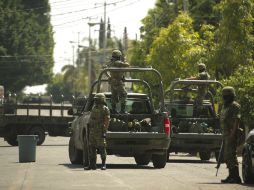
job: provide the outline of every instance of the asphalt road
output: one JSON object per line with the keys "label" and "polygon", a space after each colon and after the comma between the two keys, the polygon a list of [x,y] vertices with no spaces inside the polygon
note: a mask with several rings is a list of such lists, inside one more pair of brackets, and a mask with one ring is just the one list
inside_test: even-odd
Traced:
{"label": "asphalt road", "polygon": [[18,147],[10,147],[1,137],[0,142],[0,190],[89,190],[97,189],[110,190],[140,189],[149,190],[151,189],[156,190],[164,189],[171,190],[223,190],[254,189],[254,186],[249,186],[242,184],[221,184],[220,179],[225,177],[227,172],[224,163],[222,166],[217,177],[215,177],[216,169],[215,170],[216,163],[214,159],[208,162],[202,162],[196,157],[191,157],[187,155],[172,155],[171,160],[164,169],[154,169],[151,162],[148,166],[137,166],[133,158],[125,158],[113,156],[108,156],[108,168],[105,172],[98,169],[95,171],[84,171],[81,165],[71,165],[68,156],[68,138],[64,137],[47,137],[45,142],[42,146],[38,146],[36,152],[36,162],[28,163],[18,163]]}

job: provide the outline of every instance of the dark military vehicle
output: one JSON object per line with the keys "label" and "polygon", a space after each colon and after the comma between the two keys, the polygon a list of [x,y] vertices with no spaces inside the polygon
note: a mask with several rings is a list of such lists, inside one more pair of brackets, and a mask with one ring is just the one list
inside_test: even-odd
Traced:
{"label": "dark military vehicle", "polygon": [[41,101],[34,103],[18,103],[15,97],[13,98],[9,97],[0,102],[0,137],[2,137],[6,140],[8,144],[14,146],[18,145],[17,139],[17,135],[33,135],[38,135],[38,139],[37,144],[40,145],[44,142],[47,133],[51,136],[70,136],[69,129],[69,122],[73,120],[73,117],[68,115],[67,112],[68,109],[72,108],[72,104],[66,105],[62,104],[53,104],[51,100],[50,103],[41,103]]}
{"label": "dark military vehicle", "polygon": [[250,131],[246,139],[243,150],[242,155],[242,171],[243,181],[246,183],[250,183],[254,184],[254,129]]}
{"label": "dark military vehicle", "polygon": [[[165,104],[171,118],[171,126],[172,130],[171,139],[171,144],[168,150],[168,157],[170,152],[184,152],[193,154],[198,152],[201,160],[209,160],[211,156],[211,152],[215,152],[217,158],[221,143],[222,136],[218,118],[215,111],[214,97],[215,89],[222,86],[219,82],[211,80],[176,80],[171,83],[169,89],[165,93]],[[198,87],[201,85],[207,89],[207,93],[201,107],[199,107],[199,114],[197,111],[197,107],[195,103],[195,98],[197,97]]]}
{"label": "dark military vehicle", "polygon": [[[101,78],[109,71],[119,72],[142,73],[147,73],[154,74],[157,78],[158,82],[156,90],[160,97],[156,100],[157,104],[153,98],[150,86],[145,80],[137,79],[123,79],[125,83],[139,84],[143,86],[146,92],[144,93],[139,93],[129,92],[127,96],[126,105],[126,110],[127,114],[111,114],[109,129],[106,135],[107,147],[107,153],[110,155],[115,155],[127,157],[134,157],[137,164],[140,165],[147,165],[151,160],[155,168],[164,168],[167,160],[166,156],[170,141],[170,124],[164,104],[164,94],[161,76],[159,72],[151,68],[107,68],[102,71],[97,82],[95,82],[91,88],[86,104],[82,112],[74,113],[77,116],[72,123],[72,135],[69,142],[69,156],[71,163],[76,164],[88,164],[88,128],[87,126],[93,104],[93,98],[96,93],[101,92],[101,88],[102,84],[107,84],[109,80]],[[107,105],[111,109],[111,92],[104,92],[106,96]],[[120,109],[118,106],[118,112]]]}

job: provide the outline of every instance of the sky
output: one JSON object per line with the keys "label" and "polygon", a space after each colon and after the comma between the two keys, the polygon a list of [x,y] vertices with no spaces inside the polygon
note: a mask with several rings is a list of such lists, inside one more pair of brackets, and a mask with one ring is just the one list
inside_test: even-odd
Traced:
{"label": "sky", "polygon": [[[73,58],[76,59],[77,55],[76,55],[78,44],[82,46],[88,46],[89,29],[88,24],[89,22],[94,23],[99,23],[101,18],[104,19],[104,3],[106,3],[106,17],[110,19],[112,31],[112,36],[116,36],[118,38],[122,38],[124,29],[127,26],[128,38],[133,39],[140,36],[139,29],[141,25],[141,21],[147,14],[148,10],[154,7],[156,0],[49,0],[51,8],[50,17],[51,15],[51,23],[53,27],[55,47],[54,50],[54,58],[55,64],[53,69],[54,73],[59,73],[64,65],[69,64],[73,64]],[[25,89],[25,93],[44,93],[46,85],[42,85],[34,87],[28,87]],[[91,38],[98,40],[99,32],[98,34],[99,25],[91,26]]]}
{"label": "sky", "polygon": [[[88,22],[99,23],[101,18],[104,18],[104,2],[106,2],[106,17],[110,19],[112,31],[112,35],[118,38],[122,38],[125,25],[127,28],[129,39],[136,39],[136,33],[139,38],[139,29],[141,25],[140,20],[146,16],[148,10],[154,7],[155,0],[106,0],[108,1],[100,0],[50,0],[51,6],[51,22],[53,26],[55,45],[54,58],[55,60],[54,73],[60,72],[63,65],[68,64],[72,64],[73,58],[73,47],[74,45],[74,51],[77,52],[78,43],[83,46],[88,46],[89,29]],[[98,39],[99,33],[99,25],[91,26],[91,37],[94,39]],[[73,59],[77,59],[75,54]]]}

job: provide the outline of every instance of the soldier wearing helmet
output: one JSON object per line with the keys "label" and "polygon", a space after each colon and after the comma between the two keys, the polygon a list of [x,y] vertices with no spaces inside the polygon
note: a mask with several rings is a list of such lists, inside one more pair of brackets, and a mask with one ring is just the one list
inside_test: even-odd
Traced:
{"label": "soldier wearing helmet", "polygon": [[223,130],[224,154],[224,159],[226,164],[229,171],[229,176],[225,179],[221,180],[222,183],[241,183],[241,179],[239,175],[239,170],[237,158],[236,154],[237,142],[237,132],[239,125],[241,115],[240,114],[240,105],[235,101],[236,93],[235,95],[235,90],[232,86],[228,86],[223,88],[222,93],[223,101],[223,105],[220,114],[220,123]]}
{"label": "soldier wearing helmet", "polygon": [[[197,96],[195,102],[195,115],[198,116],[202,110],[203,101],[205,98],[207,90],[207,87],[204,85],[199,85],[198,88]],[[197,67],[198,67],[198,75],[193,77],[187,78],[187,80],[209,80],[210,76],[206,70],[206,65],[203,63],[199,63]]]}
{"label": "soldier wearing helmet", "polygon": [[[125,103],[127,95],[127,93],[125,89],[124,80],[124,73],[120,72],[112,72],[111,70],[110,74],[109,83],[111,87],[111,91],[112,95],[111,100],[112,108],[112,112],[114,113],[118,112],[116,110],[116,105],[119,101],[121,104],[121,113],[125,113]],[[122,55],[121,51],[117,50],[113,50],[112,55],[111,61],[109,65],[109,67],[129,67],[129,64],[126,62],[121,61]]]}
{"label": "soldier wearing helmet", "polygon": [[106,169],[106,154],[107,156],[106,149],[106,133],[108,129],[110,116],[110,112],[107,106],[106,105],[106,99],[104,94],[102,93],[97,93],[94,97],[94,105],[91,111],[91,114],[89,120],[89,150],[89,163],[88,170],[92,169],[96,170],[97,150],[98,148],[101,158],[102,162],[102,166],[101,169],[104,170]]}

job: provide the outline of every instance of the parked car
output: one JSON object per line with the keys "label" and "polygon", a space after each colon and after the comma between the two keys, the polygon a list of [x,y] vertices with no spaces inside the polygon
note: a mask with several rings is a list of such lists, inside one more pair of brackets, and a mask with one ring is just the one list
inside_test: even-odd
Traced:
{"label": "parked car", "polygon": [[242,174],[244,183],[250,183],[254,184],[254,129],[250,131],[246,139],[243,150],[242,155]]}

